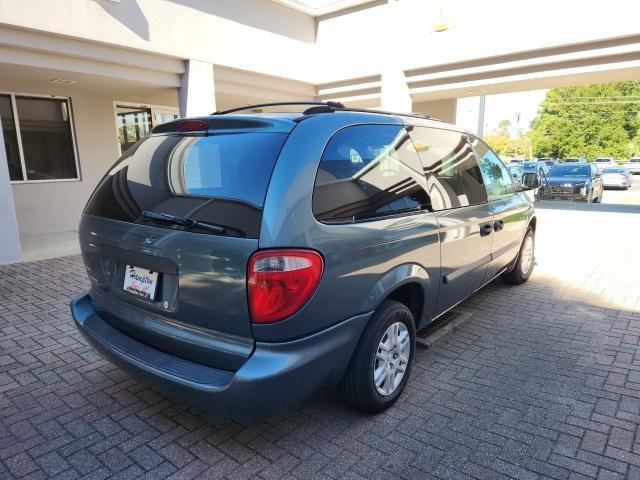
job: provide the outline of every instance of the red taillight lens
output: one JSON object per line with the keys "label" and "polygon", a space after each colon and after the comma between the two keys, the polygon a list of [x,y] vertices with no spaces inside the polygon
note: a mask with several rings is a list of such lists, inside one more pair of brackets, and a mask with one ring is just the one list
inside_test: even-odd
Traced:
{"label": "red taillight lens", "polygon": [[176,129],[181,132],[204,131],[208,130],[209,126],[207,122],[202,120],[183,120],[176,124]]}
{"label": "red taillight lens", "polygon": [[304,305],[314,292],[320,280],[323,270],[323,259],[317,252],[309,250],[270,250],[254,253],[250,259],[248,273],[248,296],[251,315],[253,323],[271,323],[284,319],[297,311]]}

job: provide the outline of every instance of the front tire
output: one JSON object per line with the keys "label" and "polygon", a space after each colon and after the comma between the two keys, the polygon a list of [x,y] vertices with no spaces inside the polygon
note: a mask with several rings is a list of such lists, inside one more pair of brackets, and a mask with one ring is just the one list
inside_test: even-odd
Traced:
{"label": "front tire", "polygon": [[415,324],[413,314],[405,305],[396,301],[386,300],[376,311],[369,322],[352,357],[346,372],[338,386],[347,404],[353,408],[365,413],[377,413],[387,409],[397,401],[405,387],[410,375],[415,349]]}
{"label": "front tire", "polygon": [[535,231],[529,226],[524,238],[514,267],[509,271],[502,274],[501,278],[508,284],[519,285],[527,281],[531,275],[535,264],[534,258],[535,244]]}

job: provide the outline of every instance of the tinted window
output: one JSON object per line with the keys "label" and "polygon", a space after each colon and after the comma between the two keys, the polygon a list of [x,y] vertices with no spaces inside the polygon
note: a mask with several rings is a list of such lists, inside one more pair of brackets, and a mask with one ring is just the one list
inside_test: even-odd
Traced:
{"label": "tinted window", "polygon": [[11,97],[7,95],[0,95],[0,118],[2,125],[2,130],[7,158],[10,180],[14,181],[19,180],[24,180],[22,170],[15,126],[14,116],[11,104]]}
{"label": "tinted window", "polygon": [[557,176],[555,177],[570,176],[576,177],[583,176],[591,176],[591,166],[584,164],[578,164],[576,165],[557,165],[553,167],[550,171],[548,176]]}
{"label": "tinted window", "polygon": [[265,132],[225,133],[205,136],[171,135],[151,136],[137,143],[126,152],[101,182],[87,205],[86,212],[93,215],[131,222],[142,222],[141,213],[145,210],[170,213],[224,226],[231,235],[257,237],[261,219],[261,212],[272,170],[287,135],[283,133]]}
{"label": "tinted window", "polygon": [[[515,193],[515,189],[511,177],[502,162],[492,150],[481,139],[473,138],[472,142],[477,154],[485,181],[487,191],[489,198],[493,198],[501,196]],[[537,170],[537,164],[533,162],[534,168],[534,174]]]}
{"label": "tinted window", "polygon": [[76,165],[69,109],[69,105],[66,100],[34,97],[16,97],[19,125],[25,164],[28,180],[74,179],[78,177]]}
{"label": "tinted window", "polygon": [[338,221],[353,221],[373,218],[406,212],[428,206],[429,201],[424,189],[425,180],[422,174],[422,168],[410,138],[402,127],[394,125],[363,125],[344,128],[336,133],[329,141],[321,159],[316,179],[313,196],[313,212],[317,219],[325,222]]}
{"label": "tinted window", "polygon": [[427,190],[434,210],[442,210],[478,204],[487,203],[487,197],[483,182],[483,178],[471,147],[466,138],[458,132],[424,127],[416,127],[410,132],[416,149],[423,165],[427,183]]}

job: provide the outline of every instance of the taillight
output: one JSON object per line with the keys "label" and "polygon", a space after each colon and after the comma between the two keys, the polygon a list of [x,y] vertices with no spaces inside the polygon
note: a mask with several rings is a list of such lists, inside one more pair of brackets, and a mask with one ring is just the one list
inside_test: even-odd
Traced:
{"label": "taillight", "polygon": [[248,272],[248,296],[252,323],[270,323],[279,321],[293,314],[303,306],[315,291],[323,272],[323,259],[317,252],[309,250],[267,250],[257,252],[250,257]]}

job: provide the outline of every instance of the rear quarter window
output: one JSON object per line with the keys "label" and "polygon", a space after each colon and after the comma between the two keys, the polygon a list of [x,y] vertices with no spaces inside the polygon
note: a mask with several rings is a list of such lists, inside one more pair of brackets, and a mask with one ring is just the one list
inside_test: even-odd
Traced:
{"label": "rear quarter window", "polygon": [[319,221],[330,222],[360,221],[409,212],[423,208],[429,208],[430,202],[425,190],[425,182],[420,162],[408,133],[401,125],[359,125],[345,128],[335,133],[328,143],[320,162],[313,193],[313,214]]}

